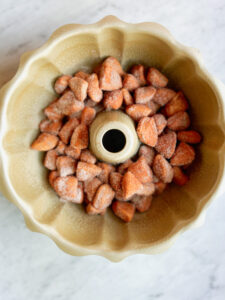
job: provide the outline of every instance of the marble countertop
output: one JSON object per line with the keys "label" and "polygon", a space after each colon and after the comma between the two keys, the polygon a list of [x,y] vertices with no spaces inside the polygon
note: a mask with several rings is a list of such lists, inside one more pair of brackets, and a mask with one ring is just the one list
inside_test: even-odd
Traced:
{"label": "marble countertop", "polygon": [[[166,253],[154,256],[137,255],[130,257],[119,263],[112,263],[101,257],[94,256],[84,257],[72,257],[64,253],[48,238],[40,234],[30,232],[26,227],[22,216],[19,210],[0,195],[0,299],[9,300],[23,300],[56,299],[63,300],[80,299],[84,300],[94,299],[103,300],[107,299],[170,300],[178,299],[183,300],[225,300],[225,194],[208,208],[205,226],[198,229],[191,230],[183,234],[172,247]],[[92,23],[109,14],[113,14],[128,22],[156,21],[166,26],[178,40],[187,45],[200,49],[203,55],[208,70],[225,83],[225,72],[224,68],[225,58],[225,4],[224,0],[188,0],[169,0],[140,0],[131,4],[130,0],[118,1],[108,0],[66,0],[62,1],[48,0],[35,1],[17,0],[0,0],[0,86],[11,78],[17,69],[20,55],[25,51],[39,47],[57,27],[67,23]]]}

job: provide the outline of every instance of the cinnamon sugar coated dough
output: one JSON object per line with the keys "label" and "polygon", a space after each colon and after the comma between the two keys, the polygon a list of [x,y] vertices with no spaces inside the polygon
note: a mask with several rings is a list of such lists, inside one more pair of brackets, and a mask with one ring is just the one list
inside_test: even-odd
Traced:
{"label": "cinnamon sugar coated dough", "polygon": [[[201,142],[202,136],[191,127],[191,117],[189,113],[189,103],[182,91],[176,91],[167,87],[169,81],[167,77],[154,67],[135,64],[126,72],[115,57],[108,57],[95,68],[91,74],[78,69],[75,74],[63,74],[55,80],[54,88],[58,96],[44,109],[45,119],[39,123],[40,134],[31,145],[31,149],[46,152],[43,164],[49,171],[48,178],[49,183],[63,203],[69,202],[75,205],[83,205],[87,214],[91,216],[102,216],[111,208],[114,214],[124,222],[130,222],[136,213],[143,213],[149,210],[154,203],[154,195],[160,195],[172,182],[180,188],[190,181],[190,175],[186,175],[186,169],[194,160],[196,155],[194,145]],[[137,154],[117,166],[98,160],[89,148],[89,129],[97,114],[104,110],[120,110],[127,114],[134,122],[137,134],[141,143]]]}

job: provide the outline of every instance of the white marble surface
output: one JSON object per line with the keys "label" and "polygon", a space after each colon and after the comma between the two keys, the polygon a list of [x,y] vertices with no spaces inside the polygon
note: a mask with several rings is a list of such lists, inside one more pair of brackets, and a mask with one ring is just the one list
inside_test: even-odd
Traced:
{"label": "white marble surface", "polygon": [[[0,299],[7,300],[24,300],[55,299],[66,300],[77,299],[120,300],[133,299],[144,300],[149,299],[172,300],[221,300],[225,298],[225,196],[221,197],[209,207],[205,225],[199,229],[189,231],[182,235],[171,249],[165,253],[155,256],[136,255],[116,264],[98,256],[82,257],[72,257],[59,250],[51,240],[42,235],[30,232],[26,227],[22,216],[18,209],[1,196],[0,201]],[[17,68],[20,55],[25,51],[33,49],[41,45],[54,30],[62,24],[71,23],[92,23],[109,14],[113,14],[128,22],[155,21],[163,24],[183,43],[200,49],[204,57],[208,70],[225,83],[225,73],[224,69],[225,57],[225,0],[219,0],[188,0],[169,0],[144,0],[134,1],[126,0],[122,1],[84,0],[43,0],[39,1],[31,0],[0,0],[0,85],[10,79]]]}

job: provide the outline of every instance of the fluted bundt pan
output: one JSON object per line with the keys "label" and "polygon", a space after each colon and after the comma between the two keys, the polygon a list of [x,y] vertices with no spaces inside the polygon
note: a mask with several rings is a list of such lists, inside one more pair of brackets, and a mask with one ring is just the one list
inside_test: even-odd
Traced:
{"label": "fluted bundt pan", "polygon": [[[140,253],[153,254],[167,249],[178,234],[198,223],[208,204],[222,192],[222,186],[225,182],[224,177],[224,165],[225,151],[224,140],[225,134],[224,109],[225,87],[207,72],[198,51],[179,44],[165,28],[155,23],[128,24],[112,16],[109,16],[95,24],[87,25],[70,24],[59,28],[42,47],[34,51],[26,53],[22,56],[19,68],[14,78],[0,90],[0,188],[4,195],[22,211],[27,225],[31,230],[41,232],[52,238],[61,249],[73,255],[83,255],[96,254],[101,255],[113,261],[118,261],[129,255]],[[30,150],[30,144],[38,134],[38,124],[43,118],[43,108],[55,98],[53,83],[60,74],[72,74],[79,69],[90,70],[106,56],[114,56],[120,60],[125,70],[135,63],[140,63],[158,68],[168,76],[172,87],[183,91],[190,102],[193,127],[203,135],[203,140],[197,151],[197,158],[190,171],[191,177],[189,183],[183,187],[171,186],[162,194],[154,198],[151,209],[143,214],[136,214],[132,222],[128,224],[122,223],[109,209],[105,216],[88,216],[80,205],[61,203],[47,181],[47,170],[42,166],[43,153]]]}

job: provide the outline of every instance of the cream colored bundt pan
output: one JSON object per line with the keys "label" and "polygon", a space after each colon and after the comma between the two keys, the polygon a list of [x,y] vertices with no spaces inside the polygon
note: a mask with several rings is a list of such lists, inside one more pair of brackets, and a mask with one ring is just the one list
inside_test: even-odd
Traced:
{"label": "cream colored bundt pan", "polygon": [[[225,152],[224,139],[225,135],[224,112],[225,87],[208,73],[203,65],[202,59],[197,50],[180,45],[164,27],[155,23],[128,24],[112,16],[108,16],[95,24],[87,25],[70,24],[59,28],[42,47],[34,51],[26,53],[22,56],[19,68],[14,78],[0,90],[0,188],[3,194],[22,211],[27,225],[31,230],[43,233],[51,237],[61,249],[73,255],[86,255],[95,254],[103,256],[113,261],[118,261],[130,255],[138,253],[154,254],[166,250],[181,232],[199,223],[203,213],[210,202],[222,193],[222,187],[225,183],[224,174],[224,162]],[[60,203],[58,198],[46,180],[47,172],[42,164],[43,154],[36,151],[30,150],[29,146],[38,133],[38,125],[43,116],[43,108],[55,98],[53,83],[60,74],[71,74],[80,69],[90,70],[105,57],[111,55],[119,59],[125,69],[135,63],[158,67],[169,77],[171,86],[177,89],[182,89],[191,103],[191,114],[194,127],[202,133],[203,141],[197,151],[197,158],[190,171],[190,182],[183,188],[171,185],[162,195],[154,198],[151,209],[143,214],[136,213],[132,222],[127,225],[114,216],[110,209],[105,216],[88,216],[80,205]]]}

